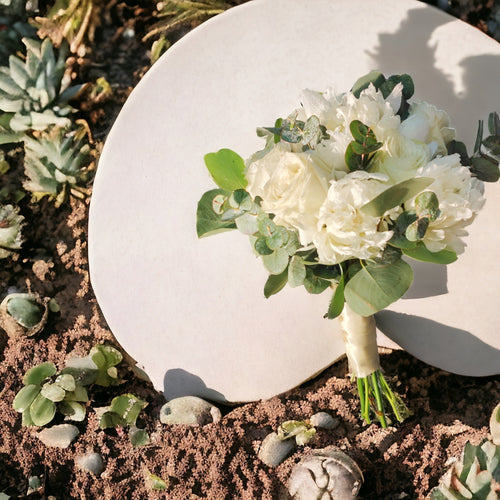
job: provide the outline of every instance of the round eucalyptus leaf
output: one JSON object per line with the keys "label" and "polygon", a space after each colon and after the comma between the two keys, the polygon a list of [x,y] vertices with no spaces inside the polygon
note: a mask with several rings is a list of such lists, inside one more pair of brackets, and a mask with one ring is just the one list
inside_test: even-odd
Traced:
{"label": "round eucalyptus leaf", "polygon": [[273,250],[269,248],[266,241],[266,237],[262,236],[259,236],[256,240],[254,246],[254,247],[256,251],[259,255],[269,255],[273,253]]}
{"label": "round eucalyptus leaf", "polygon": [[57,372],[56,368],[54,364],[50,362],[45,362],[28,370],[24,376],[23,381],[25,385],[35,384],[36,385],[41,385],[43,381],[52,376]]}
{"label": "round eucalyptus leaf", "polygon": [[289,256],[287,252],[284,248],[278,248],[272,253],[268,255],[264,255],[262,258],[264,265],[269,272],[274,275],[280,274],[287,268],[289,260]]}
{"label": "round eucalyptus leaf", "polygon": [[68,392],[66,394],[65,401],[69,401],[86,402],[88,401],[88,394],[86,388],[80,385],[76,385],[74,391]]}
{"label": "round eucalyptus leaf", "polygon": [[257,216],[253,215],[249,213],[246,213],[235,219],[236,226],[241,233],[248,235],[252,235],[258,231],[258,221]]}
{"label": "round eucalyptus leaf", "polygon": [[49,423],[54,417],[56,409],[56,406],[54,402],[46,398],[41,394],[39,394],[32,403],[30,407],[30,415],[34,425],[39,426],[43,426]]}
{"label": "round eucalyptus leaf", "polygon": [[41,394],[46,398],[54,402],[59,402],[63,400],[66,394],[66,392],[59,384],[55,383],[47,383],[42,386],[41,390]]}
{"label": "round eucalyptus leaf", "polygon": [[41,389],[39,385],[30,384],[24,387],[18,392],[13,401],[13,407],[16,411],[20,412],[24,412],[28,408],[39,393]]}

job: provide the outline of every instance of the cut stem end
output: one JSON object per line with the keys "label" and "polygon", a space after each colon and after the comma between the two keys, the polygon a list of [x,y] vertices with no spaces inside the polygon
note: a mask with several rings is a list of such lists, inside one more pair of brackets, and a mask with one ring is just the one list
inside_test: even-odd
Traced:
{"label": "cut stem end", "polygon": [[372,422],[371,416],[374,415],[383,428],[387,428],[392,422],[391,415],[399,422],[403,421],[412,414],[401,399],[399,395],[393,392],[380,370],[377,370],[370,375],[363,377],[359,377],[356,379],[361,407],[361,416],[368,425]]}

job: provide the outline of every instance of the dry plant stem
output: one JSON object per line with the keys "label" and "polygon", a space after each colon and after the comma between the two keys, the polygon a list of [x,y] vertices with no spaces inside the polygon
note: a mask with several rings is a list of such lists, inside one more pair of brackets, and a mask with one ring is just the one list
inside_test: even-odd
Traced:
{"label": "dry plant stem", "polygon": [[367,423],[371,423],[370,413],[372,410],[383,428],[388,427],[388,420],[384,403],[389,403],[390,411],[400,423],[409,415],[409,411],[399,397],[390,388],[382,373],[378,352],[375,320],[373,316],[363,317],[353,311],[346,303],[340,317],[339,317],[349,365],[349,370],[357,384],[361,408],[361,416]]}

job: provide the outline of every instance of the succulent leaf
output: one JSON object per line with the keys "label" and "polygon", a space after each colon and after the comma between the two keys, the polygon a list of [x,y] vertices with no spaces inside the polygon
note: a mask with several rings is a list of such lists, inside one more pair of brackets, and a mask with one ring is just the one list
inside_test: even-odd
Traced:
{"label": "succulent leaf", "polygon": [[22,241],[21,230],[23,223],[24,217],[19,214],[19,209],[11,205],[6,205],[4,206],[0,206],[0,258],[5,258],[11,255],[13,251],[18,250],[21,248]]}

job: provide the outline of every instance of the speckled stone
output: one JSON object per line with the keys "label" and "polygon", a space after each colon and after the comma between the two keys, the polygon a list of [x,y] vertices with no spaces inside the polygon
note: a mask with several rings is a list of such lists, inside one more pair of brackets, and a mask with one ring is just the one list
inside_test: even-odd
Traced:
{"label": "speckled stone", "polygon": [[221,419],[221,412],[217,407],[206,401],[200,398],[192,396],[186,396],[173,399],[163,405],[160,411],[160,421],[165,424],[179,424],[196,426],[197,425],[204,425],[217,422]]}
{"label": "speckled stone", "polygon": [[69,447],[79,434],[79,431],[77,427],[71,424],[60,424],[44,429],[36,435],[46,446],[61,448],[63,449]]}

